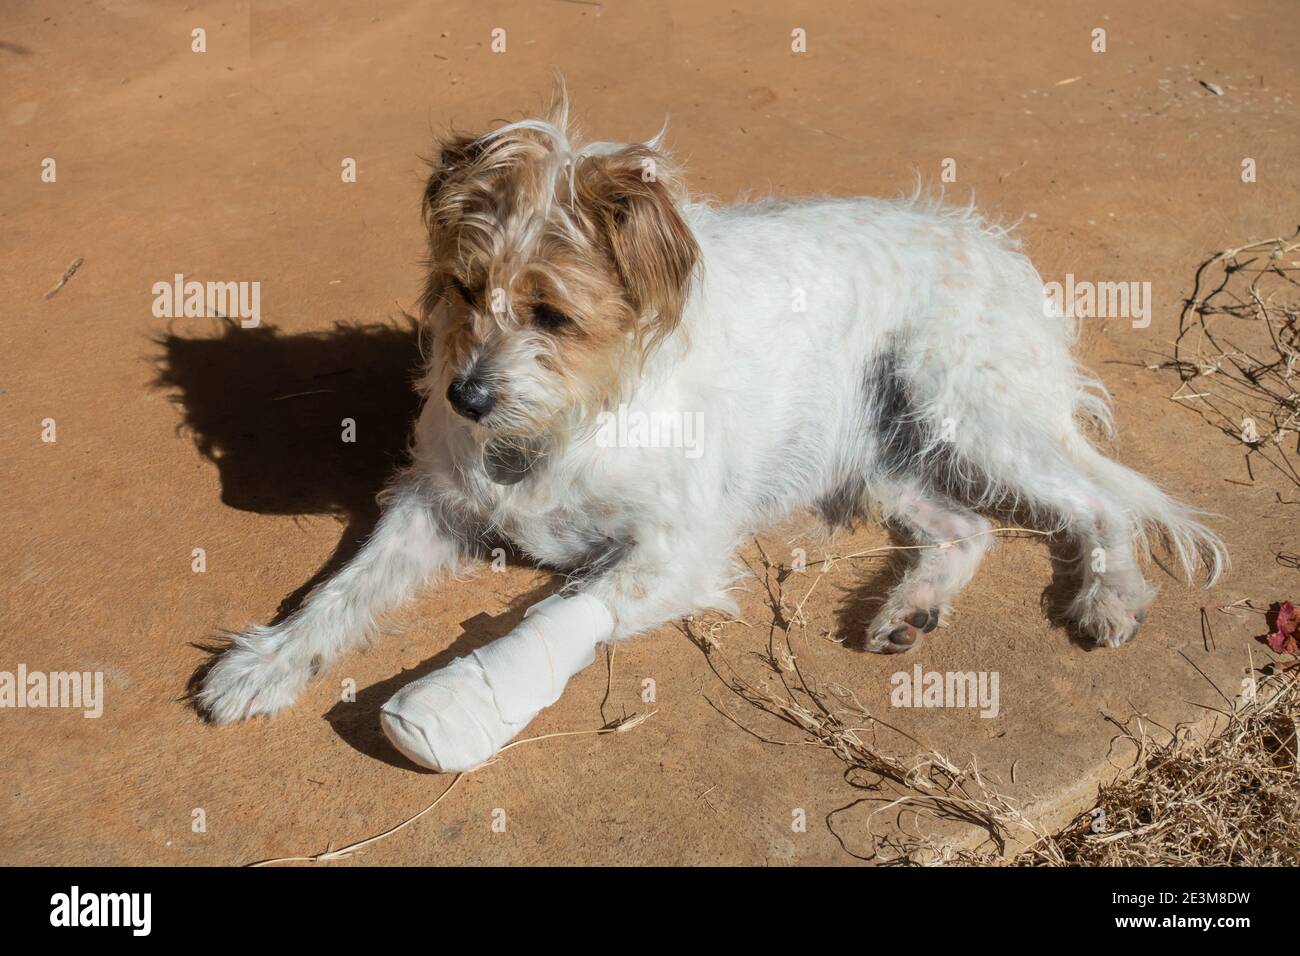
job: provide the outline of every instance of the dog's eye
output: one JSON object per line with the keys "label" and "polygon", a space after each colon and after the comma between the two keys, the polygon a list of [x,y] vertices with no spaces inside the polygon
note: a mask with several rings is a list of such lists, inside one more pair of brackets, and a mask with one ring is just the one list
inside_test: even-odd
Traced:
{"label": "dog's eye", "polygon": [[460,298],[465,302],[472,305],[475,297],[473,292],[457,277],[453,275],[448,277],[448,282]]}
{"label": "dog's eye", "polygon": [[556,331],[569,325],[572,321],[568,315],[544,303],[536,303],[533,308],[533,324],[546,331]]}

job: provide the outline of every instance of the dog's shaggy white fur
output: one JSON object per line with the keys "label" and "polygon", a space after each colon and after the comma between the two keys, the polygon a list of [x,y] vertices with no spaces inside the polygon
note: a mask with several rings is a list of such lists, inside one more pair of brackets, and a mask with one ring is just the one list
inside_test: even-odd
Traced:
{"label": "dog's shaggy white fur", "polygon": [[[775,201],[721,208],[688,199],[660,143],[573,145],[562,108],[547,119],[512,123],[482,137],[451,139],[436,164],[424,201],[432,254],[424,307],[434,346],[423,381],[427,399],[415,429],[411,462],[386,494],[384,515],[363,550],[284,622],[240,635],[207,675],[199,704],[218,723],[287,708],[314,673],[365,637],[377,615],[407,599],[418,586],[505,538],[540,563],[573,572],[569,587],[599,599],[611,612],[618,640],[704,608],[728,608],[737,544],[755,531],[811,506],[834,525],[870,514],[920,544],[962,539],[951,547],[924,549],[867,628],[862,643],[869,651],[901,652],[942,621],[953,597],[971,579],[990,541],[988,514],[1016,514],[1062,532],[1076,544],[1081,585],[1068,614],[1098,645],[1120,645],[1134,634],[1153,595],[1138,567],[1149,536],[1161,538],[1189,574],[1202,562],[1213,582],[1227,559],[1220,540],[1150,481],[1099,452],[1081,426],[1110,427],[1104,389],[1071,358],[1072,322],[1045,309],[1042,280],[1004,229],[921,198]],[[600,438],[601,414],[620,409],[629,416],[696,415],[703,426],[695,455],[676,447],[612,447]]]}

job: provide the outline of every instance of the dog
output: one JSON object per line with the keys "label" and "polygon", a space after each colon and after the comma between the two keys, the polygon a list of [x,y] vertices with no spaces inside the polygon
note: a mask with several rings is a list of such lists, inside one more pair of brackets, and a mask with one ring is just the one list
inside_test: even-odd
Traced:
{"label": "dog", "polygon": [[[1190,578],[1203,564],[1208,587],[1224,571],[1228,555],[1219,537],[1146,478],[1103,455],[1090,436],[1111,432],[1107,393],[1071,356],[1077,324],[1046,303],[1043,282],[1007,229],[927,198],[770,200],[724,207],[691,199],[660,135],[644,143],[577,143],[564,101],[540,118],[508,123],[480,136],[449,136],[442,144],[422,199],[431,255],[419,312],[434,344],[418,385],[424,396],[407,464],[381,497],[382,515],[364,547],[283,622],[238,634],[200,686],[198,705],[217,724],[288,708],[313,675],[365,639],[378,616],[502,541],[568,576],[564,592],[595,600],[620,641],[706,608],[734,612],[735,551],[746,536],[809,508],[835,528],[871,516],[921,548],[857,643],[869,652],[904,653],[949,617],[954,598],[973,576],[993,537],[990,517],[1014,512],[1064,536],[1077,555],[1079,587],[1067,609],[1068,620],[1097,645],[1115,647],[1133,638],[1154,595],[1139,567],[1152,538],[1164,545]],[[687,419],[701,423],[693,455],[674,442],[611,441],[610,415],[637,421]]]}

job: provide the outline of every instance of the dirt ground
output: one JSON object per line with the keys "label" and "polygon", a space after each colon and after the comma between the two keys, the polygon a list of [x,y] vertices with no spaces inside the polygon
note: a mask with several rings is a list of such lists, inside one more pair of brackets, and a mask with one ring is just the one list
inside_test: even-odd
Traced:
{"label": "dirt ground", "polygon": [[[521,565],[430,591],[370,651],[347,658],[279,719],[214,729],[183,698],[217,631],[268,620],[373,518],[373,498],[402,451],[418,347],[405,318],[420,285],[422,160],[446,126],[472,131],[537,110],[560,68],[582,125],[599,139],[646,139],[671,115],[670,138],[695,192],[725,201],[751,195],[895,194],[940,181],[945,158],[957,161],[948,196],[1012,222],[1044,277],[1152,282],[1152,324],[1088,322],[1079,351],[1114,393],[1120,437],[1113,453],[1214,518],[1232,548],[1234,571],[1209,593],[1150,570],[1161,594],[1135,644],[1103,653],[1082,647],[1042,612],[1053,569],[1041,540],[1002,540],[960,602],[958,623],[904,658],[854,654],[833,641],[862,624],[879,563],[841,562],[808,597],[795,650],[803,668],[852,690],[866,707],[923,744],[886,732],[881,745],[974,759],[1041,820],[1079,810],[1122,753],[1112,752],[1113,722],[1140,713],[1165,726],[1199,717],[1263,658],[1261,618],[1210,611],[1213,644],[1202,634],[1201,605],[1294,597],[1292,486],[1269,469],[1246,470],[1244,450],[1170,398],[1178,379],[1161,369],[1196,264],[1218,249],[1294,230],[1299,209],[1300,24],[1289,1],[1154,0],[1141,4],[902,3],[853,3],[384,2],[342,6],[287,2],[9,2],[0,16],[0,302],[2,671],[103,671],[106,703],[98,720],[62,709],[0,710],[0,863],[238,864],[336,847],[381,831],[425,807],[451,779],[417,771],[386,744],[376,710],[400,684],[509,629],[551,578]],[[765,743],[800,738],[730,693],[680,627],[665,627],[582,673],[527,734],[594,729],[623,714],[655,713],[628,733],[559,737],[520,746],[466,779],[429,815],[351,859],[364,864],[853,864],[885,838],[930,824],[878,808],[879,793],[822,747]],[[246,330],[209,318],[154,318],[152,285],[185,278],[261,282],[262,327]],[[1000,713],[890,708],[890,675],[914,667],[998,672]],[[723,657],[752,672],[771,614],[756,580],[741,601],[746,623],[717,630]],[[765,536],[766,553],[787,563],[798,546],[814,561],[825,553],[810,519]],[[830,546],[842,554],[886,541],[867,528]],[[339,442],[341,418],[357,420],[358,441]],[[83,264],[53,298],[44,296],[77,259]],[[816,574],[786,580],[798,600]],[[190,51],[194,28],[206,29],[207,52]],[[793,29],[806,29],[807,52],[791,52]],[[1106,52],[1091,52],[1093,29],[1106,30]],[[341,181],[344,159],[356,159],[356,183]],[[1241,181],[1244,158],[1255,160],[1257,182]],[[57,181],[41,180],[45,158],[56,159]],[[491,50],[496,27],[506,29],[506,51]]]}

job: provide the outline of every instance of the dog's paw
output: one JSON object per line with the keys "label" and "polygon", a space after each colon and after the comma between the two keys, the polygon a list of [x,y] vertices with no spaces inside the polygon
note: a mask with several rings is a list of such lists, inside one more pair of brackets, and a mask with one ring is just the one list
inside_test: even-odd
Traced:
{"label": "dog's paw", "polygon": [[272,715],[290,706],[311,677],[312,669],[282,654],[278,641],[268,640],[265,634],[236,635],[234,645],[221,656],[205,677],[196,698],[197,707],[212,723],[225,724],[261,715]]}
{"label": "dog's paw", "polygon": [[852,645],[852,649],[885,654],[905,653],[915,646],[921,634],[930,632],[943,623],[948,611],[947,607],[933,607],[924,609],[908,609],[897,611],[887,608],[868,626],[861,643]]}
{"label": "dog's paw", "polygon": [[1120,600],[1092,604],[1076,622],[1081,632],[1092,639],[1097,647],[1119,647],[1133,639],[1146,618],[1146,610],[1133,611],[1125,607]]}
{"label": "dog's paw", "polygon": [[1103,584],[1090,589],[1076,599],[1070,613],[1080,632],[1093,640],[1098,647],[1118,647],[1132,640],[1145,620],[1152,595],[1151,589],[1139,581],[1140,586],[1127,590],[1120,590]]}

